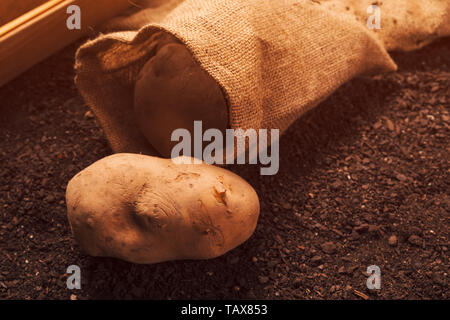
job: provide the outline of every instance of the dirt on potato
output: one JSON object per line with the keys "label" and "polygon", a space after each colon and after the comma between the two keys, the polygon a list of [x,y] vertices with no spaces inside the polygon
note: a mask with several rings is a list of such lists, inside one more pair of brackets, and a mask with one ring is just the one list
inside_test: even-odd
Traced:
{"label": "dirt on potato", "polygon": [[[280,172],[274,176],[259,176],[259,166],[252,165],[228,167],[244,178],[256,189],[261,201],[261,215],[255,234],[242,246],[217,259],[205,261],[180,261],[149,265],[135,265],[114,259],[89,257],[81,253],[71,234],[66,216],[65,189],[68,182],[76,173],[111,152],[101,128],[79,95],[73,81],[74,54],[79,42],[56,54],[0,89],[0,299],[317,299],[449,299],[449,177],[450,38],[445,38],[417,52],[393,54],[400,71],[396,73],[354,80],[346,84],[319,106],[297,121],[280,140]],[[70,290],[66,288],[67,267],[75,264],[81,267],[81,290]],[[381,290],[368,290],[366,268],[375,264],[381,269]]]}

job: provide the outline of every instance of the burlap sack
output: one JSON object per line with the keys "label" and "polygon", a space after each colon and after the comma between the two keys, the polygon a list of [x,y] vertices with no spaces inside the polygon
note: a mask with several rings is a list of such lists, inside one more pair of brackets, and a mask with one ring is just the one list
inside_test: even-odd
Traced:
{"label": "burlap sack", "polygon": [[152,153],[152,149],[138,129],[133,114],[133,90],[136,77],[142,67],[153,53],[153,35],[156,30],[164,30],[172,34],[185,44],[199,63],[217,82],[226,94],[229,111],[229,121],[232,128],[278,128],[282,132],[302,114],[319,103],[345,82],[357,75],[395,70],[396,66],[386,50],[400,49],[409,50],[420,47],[438,37],[450,34],[450,0],[385,0],[379,3],[381,14],[381,30],[369,29],[367,25],[367,9],[374,1],[348,0],[308,1],[298,0],[172,0],[130,16],[112,21],[108,28],[119,29],[123,31],[104,34],[82,46],[76,56],[76,83],[81,93],[98,118],[114,152],[135,152]]}

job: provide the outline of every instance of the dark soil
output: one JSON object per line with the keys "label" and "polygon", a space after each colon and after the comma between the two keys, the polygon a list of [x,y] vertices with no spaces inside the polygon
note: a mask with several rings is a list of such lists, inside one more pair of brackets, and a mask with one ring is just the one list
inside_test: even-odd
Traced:
{"label": "dark soil", "polygon": [[[296,122],[282,138],[280,172],[275,177],[260,176],[258,166],[239,166],[230,168],[247,179],[257,190],[261,201],[261,217],[255,234],[243,245],[222,257],[207,261],[183,261],[149,265],[135,265],[113,259],[90,257],[82,254],[71,235],[66,217],[65,186],[72,176],[93,162],[111,153],[102,131],[77,92],[73,82],[73,57],[78,43],[46,60],[0,90],[0,298],[51,299],[101,299],[108,298],[185,299],[248,298],[297,299],[449,299],[449,171],[450,38],[446,38],[416,52],[393,55],[400,68],[398,73],[355,80],[345,85],[318,107]],[[82,274],[82,290],[66,289],[66,268],[73,264],[80,265]],[[381,268],[382,290],[367,290],[365,271],[370,264]]]}

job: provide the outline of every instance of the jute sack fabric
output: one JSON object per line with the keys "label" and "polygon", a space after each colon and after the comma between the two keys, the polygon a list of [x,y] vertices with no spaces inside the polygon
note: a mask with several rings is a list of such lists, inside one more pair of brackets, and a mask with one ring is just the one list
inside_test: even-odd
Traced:
{"label": "jute sack fabric", "polygon": [[411,50],[423,46],[438,37],[450,34],[449,12],[450,5],[448,0],[384,0],[380,6],[382,23],[380,31],[367,28],[367,9],[374,1],[338,0],[320,1],[286,0],[173,0],[124,18],[116,19],[109,24],[122,31],[103,34],[81,46],[76,55],[76,83],[81,93],[99,120],[114,152],[153,153],[152,148],[139,131],[133,113],[134,86],[138,73],[155,51],[156,31],[163,30],[173,35],[186,45],[200,65],[217,81],[225,94],[229,110],[229,123],[232,128],[277,128],[282,132],[300,116],[323,100],[341,85],[355,76],[396,70],[396,66],[386,51],[397,49]]}
{"label": "jute sack fabric", "polygon": [[367,21],[370,16],[370,12],[375,12],[370,7],[374,4],[379,7],[381,22],[380,29],[371,29],[374,35],[382,41],[386,50],[391,51],[398,50],[405,51],[409,51],[421,48],[438,38],[450,35],[450,1],[446,0],[386,0],[382,1],[364,0],[321,0],[322,7],[335,12],[345,14],[351,19],[353,17],[364,25],[367,25]]}

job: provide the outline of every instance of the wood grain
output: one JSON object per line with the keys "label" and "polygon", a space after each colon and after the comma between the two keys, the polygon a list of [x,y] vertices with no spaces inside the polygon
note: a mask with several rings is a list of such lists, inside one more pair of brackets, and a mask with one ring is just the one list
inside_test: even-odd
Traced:
{"label": "wood grain", "polygon": [[[0,86],[9,81],[45,58],[86,34],[96,25],[114,16],[132,5],[128,0],[51,0],[0,27]],[[69,30],[66,26],[66,21],[69,16],[66,12],[68,6],[73,4],[78,5],[81,9],[81,30]]]}
{"label": "wood grain", "polygon": [[13,20],[29,11],[46,2],[46,0],[0,0],[0,26],[5,24]]}

